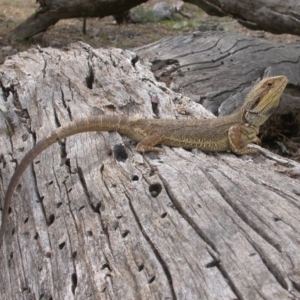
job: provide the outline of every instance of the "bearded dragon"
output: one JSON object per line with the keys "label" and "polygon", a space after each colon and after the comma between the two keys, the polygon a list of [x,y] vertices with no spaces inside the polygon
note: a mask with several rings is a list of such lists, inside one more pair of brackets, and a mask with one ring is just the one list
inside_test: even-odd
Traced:
{"label": "bearded dragon", "polygon": [[8,218],[8,212],[13,193],[17,185],[20,178],[25,170],[41,152],[56,142],[73,135],[85,132],[98,131],[115,131],[126,136],[132,140],[138,142],[136,148],[137,152],[160,151],[162,150],[155,145],[161,144],[178,147],[191,148],[197,148],[206,151],[226,151],[230,150],[237,154],[250,154],[258,151],[247,147],[248,143],[261,143],[257,136],[260,127],[270,116],[278,106],[280,102],[280,98],[286,86],[288,81],[285,76],[277,76],[262,79],[248,94],[244,103],[238,111],[223,117],[201,120],[194,119],[182,120],[140,119],[121,116],[90,116],[82,119],[76,120],[58,128],[36,144],[25,156],[17,167],[9,183],[4,200],[4,204],[0,234],[0,248],[2,244],[6,225]]}

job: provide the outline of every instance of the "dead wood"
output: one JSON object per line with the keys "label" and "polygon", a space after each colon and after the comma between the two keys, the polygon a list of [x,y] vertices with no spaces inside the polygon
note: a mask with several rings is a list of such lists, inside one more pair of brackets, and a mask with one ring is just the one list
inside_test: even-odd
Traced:
{"label": "dead wood", "polygon": [[142,3],[147,2],[147,0],[83,0],[49,0],[45,1],[39,1],[40,7],[35,13],[9,33],[10,38],[19,40],[28,38],[48,29],[51,26],[55,24],[62,19],[94,17],[103,17],[113,15],[120,16],[130,9]]}
{"label": "dead wood", "polygon": [[264,30],[273,33],[287,33],[299,35],[300,33],[300,3],[296,0],[241,0],[197,0],[184,0],[187,2],[197,5],[210,15],[221,16],[231,16],[239,21],[243,25],[248,28],[254,30]]}
{"label": "dead wood", "polygon": [[[243,25],[250,29],[263,30],[274,33],[288,33],[300,35],[300,4],[294,0],[241,0],[221,0],[217,1],[213,0],[185,0],[184,2],[195,4],[211,15],[222,16],[229,15],[236,19]],[[128,16],[126,13],[129,9],[148,1],[146,0],[83,0],[48,0],[46,1],[39,1],[40,7],[35,13],[11,32],[10,37],[14,39],[26,39],[46,30],[61,19],[95,17],[102,17],[114,15],[118,23],[123,21]]]}
{"label": "dead wood", "polygon": [[[165,153],[141,155],[136,152],[133,143],[116,133],[87,133],[72,137],[47,149],[33,164],[22,178],[13,199],[4,244],[0,252],[0,299],[27,299],[38,298],[51,299],[247,299],[295,299],[300,296],[300,243],[299,239],[300,217],[300,179],[290,177],[300,165],[265,151],[259,155],[238,157],[230,153],[214,154],[164,147]],[[1,109],[8,111],[0,116],[1,170],[1,205],[8,182],[14,171],[15,166],[35,143],[55,128],[77,118],[94,114],[119,114],[166,118],[201,118],[210,116],[200,105],[174,92],[155,80],[147,60],[140,61],[134,52],[115,49],[94,49],[79,42],[68,49],[31,49],[7,59],[0,69],[2,93]],[[215,83],[213,77],[205,79],[214,85],[234,94],[250,86],[255,78],[249,79],[240,69],[235,78],[244,78],[244,84],[238,88],[227,85],[230,75]]]}

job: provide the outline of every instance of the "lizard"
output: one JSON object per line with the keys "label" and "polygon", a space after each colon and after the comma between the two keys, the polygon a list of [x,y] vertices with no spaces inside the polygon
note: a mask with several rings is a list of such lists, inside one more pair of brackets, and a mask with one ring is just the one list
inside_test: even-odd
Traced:
{"label": "lizard", "polygon": [[226,116],[201,120],[195,119],[182,120],[162,119],[145,119],[132,117],[109,115],[89,116],[85,118],[74,120],[58,128],[37,143],[25,156],[17,167],[9,183],[4,200],[0,233],[0,247],[2,246],[5,230],[5,226],[8,220],[8,213],[13,194],[20,178],[26,169],[40,153],[53,144],[70,136],[84,132],[99,131],[115,131],[126,136],[130,139],[137,142],[136,150],[142,153],[150,151],[161,151],[161,148],[156,147],[159,143],[168,146],[183,147],[188,149],[197,148],[204,151],[231,151],[239,155],[255,153],[257,149],[246,147],[250,143],[255,143],[259,144],[260,140],[257,136],[260,126],[266,121],[279,105],[281,96],[289,80],[284,76],[275,76],[262,79],[258,84],[254,86],[246,97],[245,102],[238,111]]}

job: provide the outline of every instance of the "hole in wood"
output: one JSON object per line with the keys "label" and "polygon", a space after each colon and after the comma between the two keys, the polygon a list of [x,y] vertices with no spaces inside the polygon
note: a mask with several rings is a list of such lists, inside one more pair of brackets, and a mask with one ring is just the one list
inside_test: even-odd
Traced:
{"label": "hole in wood", "polygon": [[39,236],[39,235],[36,231],[36,234],[34,236],[34,240],[38,240]]}
{"label": "hole in wood", "polygon": [[128,157],[127,153],[124,146],[122,144],[118,144],[113,147],[113,152],[114,156],[117,161],[122,161],[122,162],[126,161],[126,160]]}
{"label": "hole in wood", "polygon": [[54,223],[55,219],[55,215],[54,214],[50,214],[52,215],[49,215],[48,222],[48,226],[52,225]]}
{"label": "hole in wood", "polygon": [[162,191],[162,187],[160,183],[154,183],[156,184],[151,184],[149,187],[149,191],[152,197],[157,197],[160,193]]}
{"label": "hole in wood", "polygon": [[77,274],[75,273],[73,273],[71,277],[72,286],[71,289],[73,294],[75,294],[75,290],[77,286]]}
{"label": "hole in wood", "polygon": [[104,169],[104,165],[101,165],[100,169],[100,173],[102,173]]}
{"label": "hole in wood", "polygon": [[70,168],[71,167],[70,160],[68,157],[65,161],[65,165],[69,167]]}
{"label": "hole in wood", "polygon": [[28,222],[29,218],[27,218],[29,217],[25,218],[24,223],[25,224]]}
{"label": "hole in wood", "polygon": [[122,234],[122,238],[128,237],[126,236],[130,233],[129,230],[125,230]]}
{"label": "hole in wood", "polygon": [[161,214],[161,218],[165,218],[167,216],[167,212],[165,212]]}
{"label": "hole in wood", "polygon": [[152,110],[155,115],[158,115],[159,114],[158,103],[151,102],[153,103],[151,103],[152,107]]}
{"label": "hole in wood", "polygon": [[111,269],[108,263],[104,263],[101,268],[101,270],[108,269],[110,272],[111,270]]}
{"label": "hole in wood", "polygon": [[65,244],[65,242],[63,242],[59,244],[59,248],[60,250],[64,248]]}
{"label": "hole in wood", "polygon": [[85,79],[86,85],[89,89],[93,89],[94,77],[94,73],[92,67],[90,67],[89,71]]}
{"label": "hole in wood", "polygon": [[220,262],[216,260],[213,260],[213,261],[205,265],[206,268],[210,268],[218,266]]}
{"label": "hole in wood", "polygon": [[133,175],[131,178],[132,181],[138,181],[139,179],[140,178],[136,175]]}
{"label": "hole in wood", "polygon": [[87,231],[87,235],[89,236],[93,236],[93,235],[92,231]]}
{"label": "hole in wood", "polygon": [[53,183],[52,179],[48,184],[49,186],[53,184]]}
{"label": "hole in wood", "polygon": [[72,254],[72,258],[75,259],[76,259],[77,255],[77,251],[74,251]]}
{"label": "hole in wood", "polygon": [[135,65],[139,60],[139,58],[137,54],[133,59],[132,57],[131,63],[134,68],[135,66]]}
{"label": "hole in wood", "polygon": [[100,212],[101,206],[101,202],[99,201],[96,206],[95,205],[94,212],[95,212],[99,214]]}
{"label": "hole in wood", "polygon": [[156,277],[154,276],[152,276],[148,281],[149,285],[150,284],[154,282]]}
{"label": "hole in wood", "polygon": [[144,269],[144,265],[143,264],[138,266],[138,271],[140,272]]}

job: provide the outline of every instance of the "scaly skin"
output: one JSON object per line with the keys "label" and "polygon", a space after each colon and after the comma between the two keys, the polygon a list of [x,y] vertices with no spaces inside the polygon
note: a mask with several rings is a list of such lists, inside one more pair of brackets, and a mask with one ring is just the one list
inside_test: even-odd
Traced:
{"label": "scaly skin", "polygon": [[136,148],[137,152],[158,151],[162,150],[154,146],[161,144],[171,146],[189,148],[198,148],[205,151],[226,151],[230,150],[237,154],[247,154],[256,152],[257,150],[245,147],[250,143],[257,143],[261,142],[257,136],[260,126],[265,122],[278,106],[280,102],[280,98],[286,86],[288,81],[285,76],[278,76],[263,79],[250,91],[243,106],[236,112],[228,116],[210,119],[202,120],[193,119],[189,120],[175,120],[141,119],[116,116],[91,116],[86,118],[71,122],[64,126],[58,128],[35,145],[25,156],[17,167],[8,186],[4,202],[4,207],[2,215],[2,221],[0,233],[0,247],[1,247],[8,217],[8,212],[14,190],[17,185],[20,178],[25,170],[40,153],[57,141],[61,140],[69,136],[84,132],[97,131],[116,131],[138,142]]}

